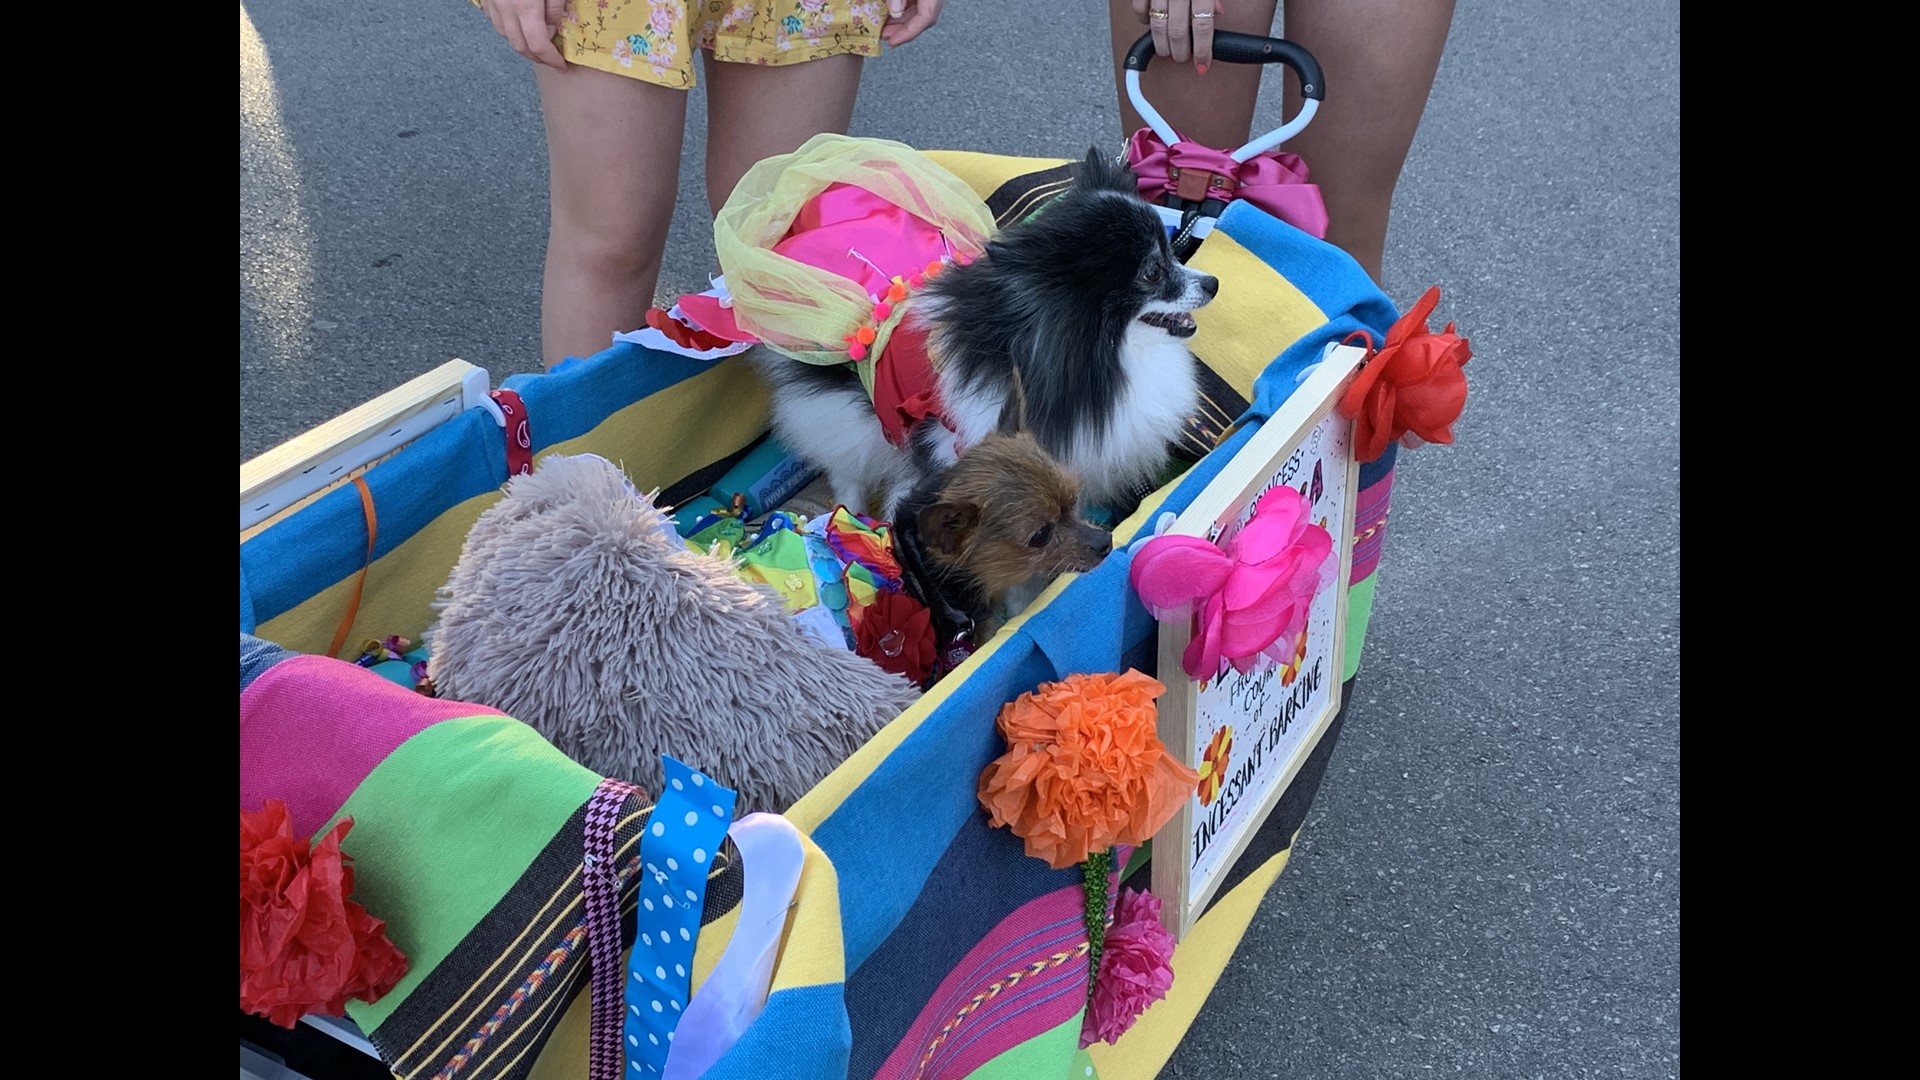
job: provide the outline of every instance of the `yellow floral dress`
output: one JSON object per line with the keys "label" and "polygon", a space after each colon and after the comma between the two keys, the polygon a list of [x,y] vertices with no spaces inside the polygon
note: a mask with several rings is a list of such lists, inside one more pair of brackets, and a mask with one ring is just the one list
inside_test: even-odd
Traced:
{"label": "yellow floral dress", "polygon": [[677,89],[691,89],[696,83],[694,49],[708,48],[719,61],[781,66],[839,54],[875,56],[882,50],[879,32],[886,19],[886,0],[570,0],[556,43],[568,61]]}

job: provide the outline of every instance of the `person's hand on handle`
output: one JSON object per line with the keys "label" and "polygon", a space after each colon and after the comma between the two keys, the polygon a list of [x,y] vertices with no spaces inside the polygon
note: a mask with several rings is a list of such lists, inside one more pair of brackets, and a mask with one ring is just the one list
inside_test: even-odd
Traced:
{"label": "person's hand on handle", "polygon": [[1204,74],[1211,62],[1215,17],[1224,11],[1225,5],[1219,0],[1131,0],[1136,19],[1149,27],[1157,55],[1183,63],[1192,60],[1199,74]]}
{"label": "person's hand on handle", "polygon": [[944,0],[888,0],[889,13],[881,35],[888,46],[898,47],[912,40],[937,23]]}
{"label": "person's hand on handle", "polygon": [[567,62],[553,43],[565,14],[567,0],[481,0],[482,5],[494,28],[516,52],[532,61],[560,70],[567,69]]}

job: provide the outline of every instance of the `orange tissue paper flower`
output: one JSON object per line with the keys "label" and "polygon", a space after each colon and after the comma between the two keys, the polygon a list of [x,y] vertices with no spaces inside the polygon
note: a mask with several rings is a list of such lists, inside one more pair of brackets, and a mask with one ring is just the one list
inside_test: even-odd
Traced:
{"label": "orange tissue paper flower", "polygon": [[1360,369],[1339,402],[1340,414],[1354,420],[1354,453],[1361,462],[1377,461],[1389,444],[1410,434],[1426,443],[1452,443],[1452,425],[1463,412],[1468,385],[1462,369],[1472,355],[1469,340],[1457,334],[1451,321],[1439,335],[1428,329],[1427,320],[1439,302],[1439,288],[1433,287],[1389,329],[1386,342]]}
{"label": "orange tissue paper flower", "polygon": [[977,794],[994,827],[1005,825],[1024,840],[1026,853],[1060,869],[1082,862],[1091,852],[1117,844],[1144,844],[1171,817],[1196,786],[1198,773],[1170,756],[1157,734],[1154,699],[1166,690],[1160,681],[1131,669],[1123,673],[1074,674],[1061,681],[1045,683],[1002,707],[997,723],[1010,748],[983,771]]}
{"label": "orange tissue paper flower", "polygon": [[292,1027],[307,1014],[342,1015],[349,997],[372,1002],[389,992],[408,971],[407,959],[384,934],[385,924],[351,899],[354,871],[339,845],[353,823],[350,818],[341,820],[314,844],[296,836],[284,802],[269,799],[260,811],[240,813],[240,1006],[243,1011],[264,1016],[277,1025]]}

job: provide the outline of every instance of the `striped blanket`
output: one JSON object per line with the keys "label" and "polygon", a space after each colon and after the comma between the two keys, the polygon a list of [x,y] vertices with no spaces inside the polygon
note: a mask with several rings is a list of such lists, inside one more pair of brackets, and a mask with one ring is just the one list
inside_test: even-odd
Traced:
{"label": "striped blanket", "polygon": [[[507,476],[503,438],[477,409],[445,424],[365,475],[378,516],[368,563],[369,525],[357,491],[335,491],[241,544],[242,807],[267,797],[290,799],[298,829],[319,832],[344,813],[357,821],[344,846],[356,862],[360,898],[414,963],[408,977],[380,1002],[349,1011],[401,1077],[576,1078],[586,1075],[588,999],[579,935],[581,814],[600,778],[566,761],[517,720],[480,707],[423,698],[324,653],[351,609],[347,642],[419,633],[467,531]],[[1154,668],[1155,626],[1129,589],[1124,552],[1093,571],[1064,579],[792,808],[787,816],[808,839],[806,866],[765,1012],[708,1075],[716,1080],[1153,1077],[1173,1054],[1283,867],[1345,718],[1343,712],[1174,956],[1174,987],[1116,1044],[1077,1048],[1088,974],[1080,870],[1049,870],[1005,830],[990,829],[974,795],[978,774],[1002,749],[992,719],[1005,701],[1068,673]],[[1242,202],[1233,204],[1191,264],[1221,279],[1220,298],[1195,314],[1216,446],[1116,528],[1116,546],[1146,532],[1160,511],[1184,508],[1288,396],[1301,369],[1356,329],[1381,337],[1398,313],[1346,255]],[[623,344],[541,374],[510,377],[529,414],[534,454],[598,452],[671,502],[702,492],[766,432],[766,396],[739,360],[699,361]],[[1376,579],[1395,461],[1392,451],[1361,469],[1343,680],[1356,676]],[[969,182],[1003,221],[1025,214],[1072,179],[1062,161],[937,152],[934,158]],[[715,868],[693,972],[696,989],[724,948],[738,914],[737,863]],[[637,797],[622,812],[617,844],[628,853],[650,809]],[[1122,871],[1141,884],[1152,852],[1140,850]],[[364,594],[349,608],[364,568]]]}

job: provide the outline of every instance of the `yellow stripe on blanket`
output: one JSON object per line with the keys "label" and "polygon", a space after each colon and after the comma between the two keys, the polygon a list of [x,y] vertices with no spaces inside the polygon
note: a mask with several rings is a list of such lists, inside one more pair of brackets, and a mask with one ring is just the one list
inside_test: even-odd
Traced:
{"label": "yellow stripe on blanket", "polygon": [[1015,157],[968,151],[932,150],[924,152],[927,157],[963,180],[984,200],[1008,181],[1025,174],[1048,170],[1067,163],[1071,159]]}
{"label": "yellow stripe on blanket", "polygon": [[[595,453],[622,466],[642,490],[671,484],[749,445],[767,430],[768,400],[765,388],[747,364],[735,361],[724,363],[615,412],[586,434],[543,449],[539,455]],[[457,561],[464,541],[481,513],[501,496],[493,490],[452,507],[372,564],[358,611],[346,639],[348,656],[356,655],[362,642],[398,634],[417,641],[435,616],[430,603]],[[349,603],[359,574],[358,570],[256,629],[256,635],[297,652],[324,654]],[[363,532],[351,541],[365,548]]]}
{"label": "yellow stripe on blanket", "polygon": [[769,397],[764,383],[743,358],[730,358],[707,372],[681,382],[615,412],[586,434],[545,448],[539,455],[593,453],[616,462],[642,491],[670,486],[700,469],[748,446],[767,431],[770,413]]}
{"label": "yellow stripe on blanket", "polygon": [[1295,286],[1265,262],[1223,232],[1212,233],[1187,265],[1218,277],[1222,286],[1213,302],[1193,312],[1197,329],[1190,343],[1204,363],[1247,399],[1252,401],[1254,382],[1270,363],[1302,337],[1327,323],[1329,317]]}
{"label": "yellow stripe on blanket", "polygon": [[[840,895],[837,874],[829,858],[805,832],[801,832],[805,858],[771,983],[772,991],[843,982],[845,977],[843,936],[840,918]],[[700,929],[691,975],[691,987],[696,994],[717,964],[737,927],[740,911],[739,906]]]}
{"label": "yellow stripe on blanket", "polygon": [[996,633],[963,663],[868,740],[850,757],[813,787],[786,811],[785,816],[804,833],[809,834],[825,821],[920,724],[950,696],[953,687],[959,685],[1001,648],[1007,639],[1006,634]]}
{"label": "yellow stripe on blanket", "polygon": [[1116,1044],[1097,1043],[1087,1049],[1101,1080],[1151,1080],[1163,1068],[1194,1021],[1245,934],[1262,901],[1288,861],[1290,849],[1276,855],[1228,892],[1200,919],[1176,948],[1172,962],[1175,977],[1167,997],[1148,1008]]}
{"label": "yellow stripe on blanket", "polygon": [[772,983],[772,991],[845,982],[844,949],[840,910],[840,889],[836,872],[826,854],[803,835],[806,853],[789,928],[783,940]]}
{"label": "yellow stripe on blanket", "polygon": [[[501,496],[496,490],[455,505],[373,564],[354,620],[345,640],[345,659],[357,656],[363,642],[398,634],[417,641],[434,616],[431,604],[437,588],[444,584],[475,521]],[[260,626],[254,632],[260,637],[297,653],[325,654],[350,603],[359,570]],[[362,531],[353,540],[365,554],[365,535]]]}

